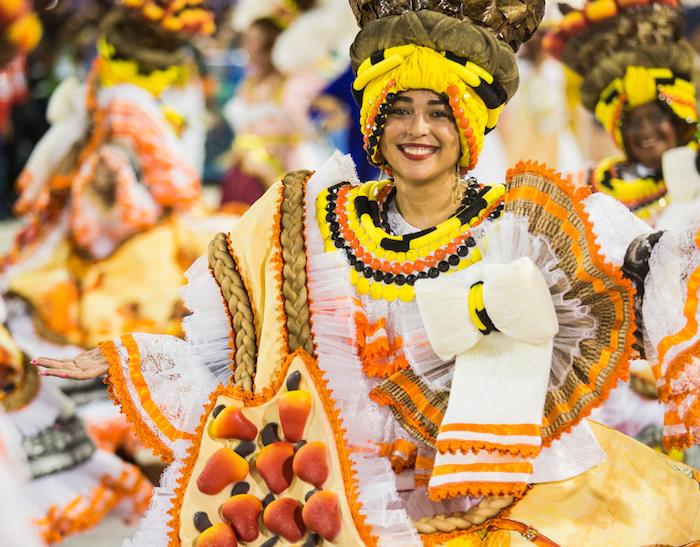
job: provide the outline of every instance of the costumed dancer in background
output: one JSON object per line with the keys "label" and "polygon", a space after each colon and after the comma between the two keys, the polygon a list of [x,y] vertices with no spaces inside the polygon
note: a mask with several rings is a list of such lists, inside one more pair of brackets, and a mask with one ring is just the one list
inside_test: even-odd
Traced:
{"label": "costumed dancer in background", "polygon": [[[183,309],[178,293],[186,267],[206,249],[206,242],[223,226],[230,226],[234,218],[209,216],[201,203],[200,172],[202,166],[204,139],[202,90],[188,46],[193,36],[213,32],[213,15],[196,2],[174,2],[164,5],[136,0],[113,10],[103,23],[92,71],[86,83],[66,80],[53,95],[47,115],[53,126],[38,144],[18,182],[20,195],[16,208],[26,222],[5,262],[2,290],[8,295],[9,327],[17,343],[31,358],[49,350],[73,356],[107,336],[129,330],[179,334]],[[126,432],[125,424],[106,397],[104,386],[97,382],[91,386],[65,388],[81,405],[81,414],[102,446],[119,445]]]}
{"label": "costumed dancer in background", "polygon": [[[133,544],[197,547],[331,542],[340,545],[449,545],[477,543],[560,545],[684,544],[700,536],[700,488],[692,470],[615,431],[584,419],[627,371],[635,319],[632,286],[618,271],[630,241],[648,228],[611,197],[579,190],[540,164],[522,163],[510,172],[506,184],[484,184],[461,176],[476,166],[484,139],[519,84],[514,52],[536,29],[545,7],[542,1],[495,3],[426,1],[416,10],[403,1],[357,0],[350,2],[362,29],[350,49],[368,159],[391,174],[391,180],[359,182],[350,159],[337,154],[316,171],[293,172],[269,189],[228,235],[220,233],[190,270],[183,294],[191,314],[186,320],[187,340],[143,334],[126,335],[74,360],[38,359],[46,374],[88,378],[107,372],[114,392],[145,435],[170,453],[172,464]],[[700,440],[689,404],[698,393],[697,380],[687,383],[693,351],[670,372],[664,361],[658,373],[684,441]],[[667,280],[681,295],[667,312],[684,314],[683,293],[691,303],[699,287],[680,275]],[[665,338],[668,325],[656,325],[657,300],[635,318]],[[676,256],[680,262],[700,252],[696,246]],[[664,341],[666,356],[676,352],[673,338]],[[649,276],[659,274],[651,256]]]}
{"label": "costumed dancer in background", "polygon": [[[623,203],[640,218],[657,227],[680,226],[700,221],[700,211],[694,201],[700,194],[700,183],[695,162],[697,113],[694,80],[694,54],[690,45],[680,37],[683,29],[681,8],[674,2],[612,2],[605,0],[593,0],[579,10],[566,9],[559,28],[546,37],[547,48],[581,76],[581,97],[584,106],[591,111],[610,134],[624,154],[604,160],[591,171],[591,189],[611,195]],[[596,418],[652,446],[661,447],[663,435],[663,408],[658,401],[653,373],[645,360],[633,361],[630,382],[615,390],[606,405],[595,414]],[[642,241],[628,257],[627,267],[634,270],[648,258],[651,250],[660,237],[660,233]],[[695,449],[686,454],[674,453],[696,466],[700,464],[700,456]],[[643,275],[637,291],[644,295]]]}
{"label": "costumed dancer in background", "polygon": [[[334,2],[293,1],[289,2],[249,0],[238,4],[234,10],[234,27],[242,33],[242,46],[248,55],[247,73],[234,96],[224,108],[224,114],[234,130],[233,163],[224,180],[222,192],[222,202],[254,203],[270,186],[291,170],[319,166],[327,156],[329,150],[311,120],[310,107],[324,87],[340,70],[332,58],[334,53],[347,47],[350,42],[345,39],[354,27],[347,5]],[[311,33],[318,38],[312,44],[307,39]]]}
{"label": "costumed dancer in background", "polygon": [[[33,49],[39,41],[41,36],[41,25],[36,15],[31,9],[31,4],[28,0],[19,2],[1,3],[0,8],[0,150],[3,150],[4,142],[11,134],[11,113],[13,105],[25,98],[28,90],[25,69],[27,53]],[[9,214],[10,208],[12,188],[8,177],[9,166],[5,158],[0,157],[0,219]]]}
{"label": "costumed dancer in background", "polygon": [[[57,543],[69,536],[86,530],[100,523],[107,514],[115,510],[126,519],[134,520],[144,513],[151,499],[152,487],[137,467],[124,462],[112,453],[97,448],[77,414],[75,404],[59,389],[59,385],[54,378],[40,379],[35,367],[29,365],[29,358],[20,350],[3,324],[0,324],[0,407],[4,413],[2,419],[9,442],[16,438],[20,456],[27,460],[30,479],[18,487],[18,498],[14,501],[15,512],[25,508],[37,530],[19,542],[11,541],[2,545],[29,545],[37,531],[45,543]],[[0,300],[0,321],[5,319],[4,303]],[[3,497],[11,488],[3,483]],[[18,533],[13,522],[9,526],[12,533]],[[0,472],[6,473],[8,469],[0,464]],[[0,462],[4,459],[0,448]]]}
{"label": "costumed dancer in background", "polygon": [[[622,154],[603,160],[592,170],[590,182],[593,190],[610,194],[647,222],[660,228],[697,221],[697,214],[679,214],[678,206],[692,202],[700,193],[700,179],[695,162],[697,146],[696,125],[698,120],[694,79],[695,54],[690,44],[682,38],[683,14],[677,2],[650,3],[645,0],[626,2],[595,0],[586,3],[580,11],[564,6],[565,14],[558,29],[546,38],[546,48],[581,77],[581,99],[585,108],[591,111],[611,136]],[[675,205],[664,215],[669,204]]]}

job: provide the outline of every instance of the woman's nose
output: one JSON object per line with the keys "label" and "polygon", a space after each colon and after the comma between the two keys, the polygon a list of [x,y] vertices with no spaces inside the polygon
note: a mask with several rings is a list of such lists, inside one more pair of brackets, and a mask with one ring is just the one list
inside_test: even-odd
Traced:
{"label": "woman's nose", "polygon": [[424,116],[420,114],[415,114],[412,118],[408,128],[408,134],[412,136],[421,136],[427,134],[428,130],[428,125],[427,121]]}

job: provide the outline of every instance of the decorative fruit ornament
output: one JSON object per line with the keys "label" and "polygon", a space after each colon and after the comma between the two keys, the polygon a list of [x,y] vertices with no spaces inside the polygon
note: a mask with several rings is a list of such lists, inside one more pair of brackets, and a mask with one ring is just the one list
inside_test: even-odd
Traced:
{"label": "decorative fruit ornament", "polygon": [[308,391],[299,389],[300,390],[289,391],[281,395],[279,399],[279,411],[280,423],[285,437],[287,441],[294,443],[302,439],[307,420],[310,414],[312,403],[312,399],[311,395]]}
{"label": "decorative fruit ornament", "polygon": [[219,449],[209,458],[197,479],[197,485],[200,491],[205,494],[212,495],[218,494],[227,486],[231,484],[242,480],[248,475],[249,469],[248,462],[231,449],[223,447]]}

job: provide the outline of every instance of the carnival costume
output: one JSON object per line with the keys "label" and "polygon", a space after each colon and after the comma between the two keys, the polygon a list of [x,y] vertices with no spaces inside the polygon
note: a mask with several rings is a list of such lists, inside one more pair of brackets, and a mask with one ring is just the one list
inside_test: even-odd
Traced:
{"label": "carnival costume", "polygon": [[[596,0],[586,4],[581,10],[571,10],[565,14],[558,29],[545,38],[546,48],[582,77],[581,96],[583,104],[612,136],[619,149],[625,150],[622,127],[626,113],[637,107],[657,101],[671,117],[683,148],[666,152],[663,158],[663,174],[621,155],[602,160],[591,172],[591,189],[611,195],[623,203],[640,218],[659,228],[697,223],[697,206],[695,193],[700,191],[695,160],[697,147],[694,133],[697,117],[695,90],[693,79],[695,54],[690,45],[682,39],[682,13],[676,2],[612,2]],[[630,384],[615,390],[604,407],[593,414],[596,418],[652,446],[661,447],[663,438],[663,409],[658,401],[653,375],[646,360],[633,361]],[[647,257],[658,239],[658,235],[648,239],[629,256],[629,267],[635,268],[640,257]],[[686,454],[685,458],[696,465],[700,463],[696,455]],[[644,291],[643,280],[638,290]]]}
{"label": "carnival costume", "polygon": [[[681,8],[676,1],[654,2],[641,1],[623,2],[592,0],[580,10],[568,9],[558,29],[546,38],[547,49],[582,77],[581,96],[583,105],[592,112],[624,154],[603,160],[592,170],[590,183],[593,189],[612,195],[649,223],[656,224],[668,203],[688,200],[687,191],[680,190],[670,196],[662,172],[651,169],[627,157],[621,128],[626,114],[634,108],[657,101],[672,118],[680,146],[687,145],[696,150],[695,126],[698,120],[693,76],[695,53],[689,43],[682,39],[683,21]],[[687,174],[696,173],[695,161],[683,164]],[[670,214],[662,225],[679,224],[677,216]]]}
{"label": "carnival costume", "polygon": [[[146,441],[172,463],[133,545],[159,545],[314,544],[322,539],[338,545],[461,545],[482,542],[548,545],[592,545],[683,544],[700,536],[696,510],[700,489],[692,471],[618,433],[584,419],[627,371],[634,327],[632,286],[611,264],[622,265],[630,239],[645,235],[646,227],[611,198],[578,190],[543,166],[524,162],[511,171],[505,184],[484,185],[471,180],[456,214],[434,228],[415,230],[397,213],[393,181],[358,182],[350,159],[335,154],[319,171],[290,173],[251,207],[232,233],[215,237],[207,255],[193,264],[182,296],[192,313],[184,322],[187,339],[133,333],[102,345],[113,393]],[[518,85],[513,50],[535,30],[543,11],[543,2],[510,3],[487,10],[474,2],[419,2],[420,9],[399,1],[351,1],[361,29],[351,51],[368,158],[382,165],[378,147],[392,102],[403,90],[428,89],[447,96],[461,140],[460,168],[466,172],[476,165],[485,133],[496,125],[501,110]],[[667,386],[681,427],[693,423],[677,387]],[[662,364],[658,381],[669,378]]]}

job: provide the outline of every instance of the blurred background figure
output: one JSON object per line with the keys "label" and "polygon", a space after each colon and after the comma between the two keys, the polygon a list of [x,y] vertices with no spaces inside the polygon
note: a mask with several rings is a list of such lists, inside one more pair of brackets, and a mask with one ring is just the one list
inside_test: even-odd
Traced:
{"label": "blurred background figure", "polygon": [[[331,144],[319,126],[312,121],[311,108],[316,103],[322,118],[334,118],[328,100],[318,100],[324,88],[346,68],[348,47],[356,27],[347,3],[332,1],[297,0],[285,2],[247,0],[238,3],[234,11],[233,26],[240,34],[240,45],[246,56],[245,74],[232,99],[224,106],[224,115],[234,131],[231,165],[224,178],[222,189],[222,203],[251,204],[285,173],[305,166],[318,167],[329,152]],[[310,34],[314,34],[314,40],[307,40]]]}

